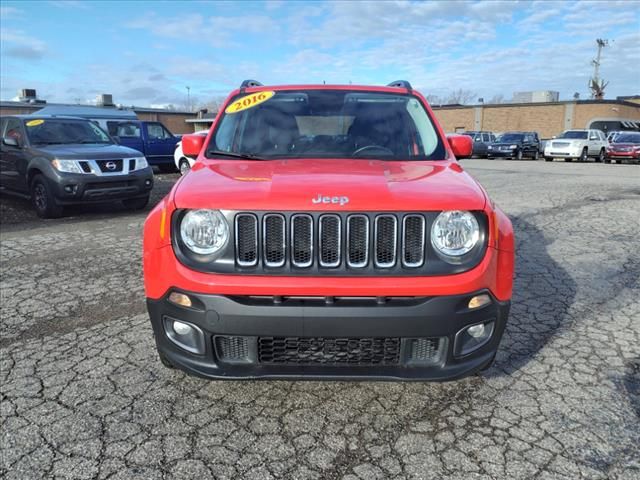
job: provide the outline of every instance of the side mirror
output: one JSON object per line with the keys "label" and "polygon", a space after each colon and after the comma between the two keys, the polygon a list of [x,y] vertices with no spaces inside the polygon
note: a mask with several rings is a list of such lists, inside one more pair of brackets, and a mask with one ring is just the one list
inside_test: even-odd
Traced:
{"label": "side mirror", "polygon": [[182,140],[182,149],[185,156],[192,157],[197,157],[202,149],[206,140],[206,136],[200,135],[192,134],[190,135],[183,135]]}
{"label": "side mirror", "polygon": [[2,140],[3,144],[8,146],[17,147],[19,148],[20,147],[20,143],[17,138],[11,137],[4,137]]}
{"label": "side mirror", "polygon": [[452,135],[447,138],[448,142],[451,149],[456,158],[459,159],[467,158],[471,157],[473,149],[473,143],[471,137],[464,135]]}
{"label": "side mirror", "polygon": [[594,135],[595,136],[590,136],[589,139],[592,140],[598,140],[598,137]]}

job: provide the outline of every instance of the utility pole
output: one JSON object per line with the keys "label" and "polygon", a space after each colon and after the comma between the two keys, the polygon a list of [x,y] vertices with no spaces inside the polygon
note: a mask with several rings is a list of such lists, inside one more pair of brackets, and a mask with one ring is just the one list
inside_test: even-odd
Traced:
{"label": "utility pole", "polygon": [[594,75],[589,83],[589,87],[592,92],[592,98],[597,99],[602,99],[604,96],[604,89],[608,83],[600,80],[599,74],[599,70],[601,63],[601,58],[602,50],[609,45],[609,41],[605,39],[598,38],[596,41],[598,50],[596,58],[591,62],[594,67]]}
{"label": "utility pole", "polygon": [[189,112],[191,112],[192,111],[190,97],[190,86],[186,86],[187,94],[187,104]]}

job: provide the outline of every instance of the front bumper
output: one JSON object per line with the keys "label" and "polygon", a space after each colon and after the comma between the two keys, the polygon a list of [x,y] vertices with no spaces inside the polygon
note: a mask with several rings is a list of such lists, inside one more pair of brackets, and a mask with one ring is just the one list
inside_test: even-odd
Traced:
{"label": "front bumper", "polygon": [[[496,352],[508,317],[510,301],[500,302],[485,289],[470,294],[427,297],[394,297],[383,301],[375,297],[326,298],[322,297],[270,297],[226,296],[185,292],[194,302],[189,309],[170,302],[167,295],[159,299],[146,299],[158,350],[173,365],[190,373],[209,378],[224,379],[268,378],[275,379],[330,379],[451,380],[469,375],[490,364]],[[336,360],[336,356],[326,355],[327,345],[362,341],[366,344],[383,339],[396,346],[395,357],[382,363],[353,361],[361,352],[357,348],[349,359]],[[467,355],[455,357],[456,334],[466,326],[493,321],[493,333],[483,345]],[[172,342],[169,324],[174,320],[190,323],[202,332],[203,354],[192,353]],[[265,357],[262,345],[275,339],[282,345],[288,342],[306,344],[307,351],[299,351],[302,359],[277,363]],[[226,357],[219,343],[219,338],[242,338],[247,351],[240,358]],[[410,347],[418,340],[433,339],[439,350],[427,361],[416,359]],[[492,300],[489,304],[473,310],[467,308],[469,298],[481,293],[487,293]]]}
{"label": "front bumper", "polygon": [[640,159],[640,152],[627,152],[611,151],[607,151],[606,154],[607,158],[619,160],[636,160]]}
{"label": "front bumper", "polygon": [[491,157],[514,157],[515,155],[516,150],[515,149],[505,150],[495,150],[491,149],[493,150],[488,150],[487,155]]}
{"label": "front bumper", "polygon": [[58,178],[50,182],[58,204],[65,205],[84,203],[95,203],[142,197],[149,194],[153,187],[153,172],[150,166],[127,174],[98,176],[90,174],[58,174]]}

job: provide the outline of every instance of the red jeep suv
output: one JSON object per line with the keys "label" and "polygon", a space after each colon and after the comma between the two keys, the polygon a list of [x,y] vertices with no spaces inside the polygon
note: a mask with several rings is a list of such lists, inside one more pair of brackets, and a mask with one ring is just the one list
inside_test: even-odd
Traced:
{"label": "red jeep suv", "polygon": [[483,189],[455,160],[472,154],[469,136],[444,135],[424,97],[403,80],[384,87],[309,85],[267,87],[250,79],[229,96],[207,136],[183,136],[183,151],[198,158],[193,167],[149,215],[144,227],[144,272],[147,304],[161,362],[201,376],[220,379],[282,378],[446,380],[460,378],[491,366],[508,318],[514,263],[514,240],[510,219],[492,203]]}

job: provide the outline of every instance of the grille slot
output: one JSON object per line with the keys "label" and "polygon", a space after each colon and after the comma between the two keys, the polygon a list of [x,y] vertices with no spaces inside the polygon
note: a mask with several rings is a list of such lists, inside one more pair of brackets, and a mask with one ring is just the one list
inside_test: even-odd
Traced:
{"label": "grille slot", "polygon": [[395,216],[391,215],[378,215],[375,220],[375,245],[374,250],[375,266],[382,268],[390,268],[394,266],[396,262],[397,242],[397,220]]}
{"label": "grille slot", "polygon": [[313,262],[313,218],[309,215],[303,214],[293,215],[291,222],[291,247],[292,265],[302,268],[311,266]]}
{"label": "grille slot", "polygon": [[258,342],[258,358],[260,363],[265,364],[327,365],[397,365],[400,361],[401,338],[376,338],[372,337],[360,338],[355,337],[335,338],[313,337],[259,337]]}
{"label": "grille slot", "polygon": [[238,336],[215,336],[215,345],[218,358],[222,361],[233,363],[242,363],[250,361],[248,337]]}
{"label": "grille slot", "polygon": [[415,338],[409,339],[410,345],[410,361],[418,363],[437,362],[440,358],[442,349],[441,346],[443,342],[441,338]]}
{"label": "grille slot", "polygon": [[424,263],[425,237],[425,220],[423,216],[419,215],[408,215],[403,218],[402,249],[402,262],[404,267],[419,267]]}
{"label": "grille slot", "polygon": [[350,215],[347,220],[347,264],[351,267],[364,267],[368,264],[369,242],[369,220],[367,216],[363,215]]}
{"label": "grille slot", "polygon": [[264,231],[263,235],[264,245],[264,264],[269,267],[280,267],[284,265],[285,261],[285,254],[286,246],[285,242],[286,234],[286,227],[284,215],[276,214],[268,214],[263,217],[263,227]]}
{"label": "grille slot", "polygon": [[237,214],[235,226],[236,230],[235,234],[236,240],[236,261],[241,266],[256,266],[258,258],[258,231],[257,218],[252,214]]}
{"label": "grille slot", "polygon": [[335,267],[339,266],[341,259],[341,220],[338,215],[328,214],[320,216],[319,225],[319,244],[320,242],[319,262],[322,267]]}

